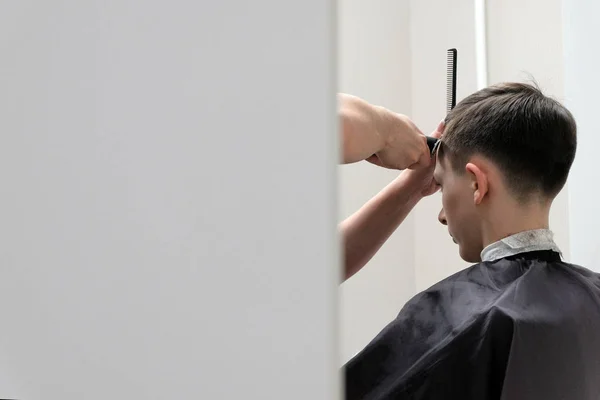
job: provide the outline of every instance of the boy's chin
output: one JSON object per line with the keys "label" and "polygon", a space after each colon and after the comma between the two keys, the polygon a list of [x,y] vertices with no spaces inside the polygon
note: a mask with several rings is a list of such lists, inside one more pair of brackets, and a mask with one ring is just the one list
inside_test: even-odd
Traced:
{"label": "boy's chin", "polygon": [[469,251],[469,250],[462,247],[459,243],[459,254],[461,258],[465,261],[469,263],[478,263],[482,261],[481,259],[481,255],[480,251],[473,250]]}

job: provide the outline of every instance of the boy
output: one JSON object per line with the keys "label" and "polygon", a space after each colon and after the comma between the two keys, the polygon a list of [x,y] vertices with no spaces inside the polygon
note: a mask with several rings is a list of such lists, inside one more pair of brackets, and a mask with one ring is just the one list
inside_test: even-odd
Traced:
{"label": "boy", "polygon": [[464,99],[448,114],[445,130],[438,149],[434,180],[442,189],[442,209],[438,218],[448,229],[463,259],[477,264],[442,281],[410,300],[394,320],[361,352],[346,365],[346,397],[353,399],[598,399],[600,391],[600,277],[586,269],[565,263],[548,229],[549,210],[553,200],[565,184],[576,150],[576,124],[570,112],[556,101],[545,96],[536,88],[528,84],[510,83],[485,88]]}

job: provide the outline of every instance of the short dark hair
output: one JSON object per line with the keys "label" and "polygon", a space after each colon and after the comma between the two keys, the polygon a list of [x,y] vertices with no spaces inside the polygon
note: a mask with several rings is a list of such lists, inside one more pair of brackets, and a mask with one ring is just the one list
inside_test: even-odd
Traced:
{"label": "short dark hair", "polygon": [[503,172],[508,188],[516,195],[522,198],[527,198],[535,194],[541,194],[546,197],[555,197],[565,185],[576,151],[576,123],[571,113],[556,100],[546,96],[535,86],[523,83],[504,83],[485,88],[474,93],[464,99],[447,115],[445,131],[441,141],[439,156],[449,155],[451,164],[456,171],[464,171],[464,166],[472,155],[479,154],[487,158],[498,166]]}

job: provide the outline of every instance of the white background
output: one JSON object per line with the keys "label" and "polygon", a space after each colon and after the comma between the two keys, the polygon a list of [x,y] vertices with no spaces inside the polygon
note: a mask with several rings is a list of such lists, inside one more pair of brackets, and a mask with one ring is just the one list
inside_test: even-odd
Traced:
{"label": "white background", "polygon": [[600,176],[598,149],[598,93],[600,93],[600,81],[596,78],[600,67],[600,56],[596,50],[600,31],[597,17],[600,13],[600,3],[586,0],[570,0],[563,3],[564,43],[565,80],[566,102],[578,122],[578,148],[569,184],[569,207],[571,250],[574,262],[600,272],[600,239],[597,231],[600,226],[600,214],[598,210],[598,203]]}

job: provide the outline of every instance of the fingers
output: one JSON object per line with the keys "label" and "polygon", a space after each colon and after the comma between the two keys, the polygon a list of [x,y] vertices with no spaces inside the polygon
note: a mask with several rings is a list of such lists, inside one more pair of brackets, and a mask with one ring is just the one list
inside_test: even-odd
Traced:
{"label": "fingers", "polygon": [[[427,137],[423,136],[424,149],[419,158],[416,162],[408,167],[410,169],[414,169],[428,166],[432,163],[431,157],[431,153],[427,144]],[[440,139],[442,135],[445,128],[445,122],[443,119],[438,125],[431,135],[432,138]]]}
{"label": "fingers", "polygon": [[421,167],[426,167],[430,165],[431,161],[431,153],[428,146],[426,144],[425,152],[421,154],[421,156],[418,163]]}
{"label": "fingers", "polygon": [[429,166],[431,162],[431,153],[427,144],[427,138],[424,136],[422,136],[422,144],[418,158],[415,163],[414,163],[407,168],[411,169],[422,168]]}
{"label": "fingers", "polygon": [[[432,160],[431,151],[427,143],[427,137],[406,117],[399,119],[403,124],[404,131],[398,130],[396,140],[392,141],[388,146],[375,154],[370,156],[367,161],[382,167],[394,169],[415,169],[426,168],[432,165],[436,161]],[[444,121],[441,121],[430,137],[438,139],[442,136],[445,126]]]}
{"label": "fingers", "polygon": [[445,128],[445,122],[443,119],[438,125],[437,127],[431,135],[431,137],[437,138],[437,139],[441,138],[442,135]]}
{"label": "fingers", "polygon": [[372,155],[365,160],[371,163],[380,167],[384,167],[384,166],[379,157],[375,154]]}

